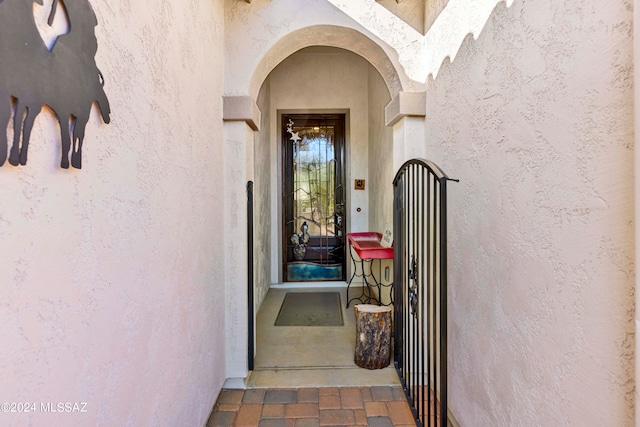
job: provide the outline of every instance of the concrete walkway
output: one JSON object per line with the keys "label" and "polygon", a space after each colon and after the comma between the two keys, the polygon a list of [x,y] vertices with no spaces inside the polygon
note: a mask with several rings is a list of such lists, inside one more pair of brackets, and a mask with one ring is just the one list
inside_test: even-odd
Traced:
{"label": "concrete walkway", "polygon": [[329,426],[416,426],[415,422],[403,392],[399,386],[368,386],[364,387],[332,387],[279,389],[222,390],[206,427],[223,426],[294,427]]}

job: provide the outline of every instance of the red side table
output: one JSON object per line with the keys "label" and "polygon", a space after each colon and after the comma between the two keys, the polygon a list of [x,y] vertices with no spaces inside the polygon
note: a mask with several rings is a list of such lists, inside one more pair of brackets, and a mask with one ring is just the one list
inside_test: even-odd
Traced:
{"label": "red side table", "polygon": [[[385,305],[389,305],[393,303],[392,292],[393,283],[386,285],[378,281],[372,272],[373,260],[393,259],[394,255],[393,247],[386,247],[381,244],[382,234],[375,232],[358,232],[356,233],[348,233],[347,236],[350,246],[350,255],[353,262],[353,273],[348,283],[347,290],[347,309],[352,301],[357,300],[364,304],[368,304],[374,301],[379,305],[383,305],[380,299],[381,291],[382,287],[390,287],[390,303]],[[353,298],[349,299],[349,290],[352,280],[356,277],[362,277],[364,282],[361,295]],[[378,299],[371,295],[371,289],[372,285],[376,287],[378,291]],[[361,268],[361,273],[358,273],[357,265],[359,261]],[[357,261],[353,254],[354,250],[360,259]],[[368,272],[364,266],[368,264]],[[381,272],[381,260],[380,262],[380,274]]]}

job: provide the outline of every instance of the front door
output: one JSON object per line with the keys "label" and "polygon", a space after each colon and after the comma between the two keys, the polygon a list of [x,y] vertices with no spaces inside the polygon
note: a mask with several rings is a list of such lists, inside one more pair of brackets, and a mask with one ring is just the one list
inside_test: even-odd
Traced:
{"label": "front door", "polygon": [[284,145],[283,178],[283,273],[284,281],[314,281],[345,280],[345,224],[344,159],[344,141],[345,115],[312,115],[290,114],[282,116],[282,140]]}

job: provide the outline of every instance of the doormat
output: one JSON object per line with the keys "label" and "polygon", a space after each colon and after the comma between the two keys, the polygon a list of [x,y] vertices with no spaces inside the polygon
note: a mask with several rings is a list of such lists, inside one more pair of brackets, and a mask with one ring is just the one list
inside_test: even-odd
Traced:
{"label": "doormat", "polygon": [[339,292],[288,292],[285,297],[279,313],[275,322],[275,326],[344,326]]}

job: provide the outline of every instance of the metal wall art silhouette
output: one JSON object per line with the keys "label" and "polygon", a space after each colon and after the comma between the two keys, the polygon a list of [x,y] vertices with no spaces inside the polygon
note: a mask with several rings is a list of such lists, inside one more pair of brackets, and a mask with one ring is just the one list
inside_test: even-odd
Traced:
{"label": "metal wall art silhouette", "polygon": [[[53,110],[60,124],[62,152],[61,168],[69,168],[69,154],[71,150],[71,166],[81,168],[82,145],[92,104],[97,102],[103,121],[109,123],[110,106],[103,88],[104,80],[94,60],[97,49],[97,42],[94,31],[97,19],[88,0],[53,0],[47,25],[52,24],[55,14],[66,12],[69,25],[69,33],[58,36],[50,50],[41,37],[34,18],[34,2],[44,6],[43,0],[0,0],[0,167],[4,164],[8,156],[9,163],[15,166],[26,164],[29,140],[35,119],[45,104]],[[6,128],[13,113],[13,140],[9,154]]]}

